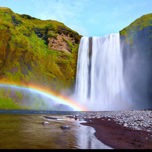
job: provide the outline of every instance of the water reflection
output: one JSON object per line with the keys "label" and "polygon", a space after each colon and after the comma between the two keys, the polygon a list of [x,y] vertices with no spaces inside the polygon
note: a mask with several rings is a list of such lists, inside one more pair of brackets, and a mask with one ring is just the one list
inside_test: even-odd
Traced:
{"label": "water reflection", "polygon": [[[91,127],[80,125],[80,121],[68,118],[64,115],[52,115],[58,119],[47,119],[43,117],[44,115],[51,116],[49,113],[49,115],[45,114],[6,114],[2,113],[4,114],[0,114],[0,148],[3,149],[7,148],[10,149],[104,149],[111,148],[103,144],[98,140],[96,138],[94,135],[95,130]],[[70,130],[63,130],[62,131],[61,126],[66,124],[70,126]],[[41,124],[45,121],[49,121],[51,125],[43,125]]]}

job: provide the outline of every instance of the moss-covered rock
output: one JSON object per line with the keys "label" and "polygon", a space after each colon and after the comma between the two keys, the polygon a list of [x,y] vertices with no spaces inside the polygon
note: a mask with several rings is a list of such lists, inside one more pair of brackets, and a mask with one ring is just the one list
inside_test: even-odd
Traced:
{"label": "moss-covered rock", "polygon": [[82,36],[77,33],[58,21],[48,20],[41,20],[24,14],[22,15],[15,13],[9,8],[0,7],[0,82],[7,81],[11,81],[21,83],[32,83],[45,86],[57,91],[68,88],[72,88],[74,83],[76,72],[76,65],[78,48],[80,39]]}
{"label": "moss-covered rock", "polygon": [[148,15],[144,15],[136,20],[128,26],[122,30],[120,32],[121,45],[122,49],[123,61],[124,77],[126,85],[129,91],[132,96],[133,101],[139,103],[137,104],[141,104],[141,107],[146,108],[152,108],[152,14],[146,14]]}

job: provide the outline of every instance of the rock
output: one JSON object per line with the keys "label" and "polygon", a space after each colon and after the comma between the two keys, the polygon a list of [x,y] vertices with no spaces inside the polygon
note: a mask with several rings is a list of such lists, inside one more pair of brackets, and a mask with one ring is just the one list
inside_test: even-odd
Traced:
{"label": "rock", "polygon": [[60,128],[62,129],[69,129],[71,128],[67,125],[65,125]]}
{"label": "rock", "polygon": [[79,116],[80,115],[75,115],[75,118],[78,118]]}
{"label": "rock", "polygon": [[46,122],[41,123],[44,125],[49,125],[51,123],[44,121]]}
{"label": "rock", "polygon": [[151,132],[151,130],[147,130],[147,132]]}
{"label": "rock", "polygon": [[127,123],[124,123],[124,127],[128,127]]}

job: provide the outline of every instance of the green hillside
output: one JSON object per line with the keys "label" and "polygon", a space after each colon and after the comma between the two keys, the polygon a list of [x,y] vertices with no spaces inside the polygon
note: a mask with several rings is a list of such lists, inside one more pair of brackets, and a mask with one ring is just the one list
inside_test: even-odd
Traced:
{"label": "green hillside", "polygon": [[[76,73],[77,55],[79,43],[82,36],[77,33],[66,26],[62,23],[52,20],[42,20],[23,14],[22,15],[15,13],[9,8],[0,7],[0,82],[17,82],[18,84],[23,83],[28,84],[32,83],[37,85],[46,87],[55,91],[59,92],[63,89],[73,89]],[[0,94],[1,101],[0,108],[8,107],[2,103],[6,103],[6,98],[9,98],[8,103],[11,104],[12,100],[17,103],[18,99],[13,97],[5,93],[5,94],[0,91],[1,95]],[[9,96],[12,98],[10,100]]]}
{"label": "green hillside", "polygon": [[34,18],[28,15],[20,15],[15,13],[8,8],[0,7],[0,69],[0,81],[5,81],[5,80],[30,83],[30,82],[48,87],[58,91],[63,88],[68,88],[73,85],[76,72],[76,64],[78,47],[81,36],[76,32],[67,27],[62,23],[56,21],[50,20],[42,20]]}

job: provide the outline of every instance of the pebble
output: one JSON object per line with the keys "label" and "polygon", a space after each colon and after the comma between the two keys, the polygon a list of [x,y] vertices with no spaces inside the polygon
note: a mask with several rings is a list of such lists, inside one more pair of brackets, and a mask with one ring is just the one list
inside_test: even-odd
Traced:
{"label": "pebble", "polygon": [[49,125],[50,123],[46,121],[41,124],[45,125]]}
{"label": "pebble", "polygon": [[69,129],[71,128],[67,125],[63,125],[62,127],[61,125],[61,129]]}
{"label": "pebble", "polygon": [[144,130],[152,133],[152,111],[148,110],[125,110],[123,111],[91,111],[81,112],[77,115],[74,117],[80,117],[85,120],[85,119],[92,118],[98,118],[103,120],[103,118],[108,118],[108,121],[114,120],[117,123],[115,124],[123,125],[125,127],[131,128],[137,130]]}
{"label": "pebble", "polygon": [[152,130],[147,130],[149,132]]}
{"label": "pebble", "polygon": [[127,123],[124,123],[124,127],[127,127],[128,126]]}

